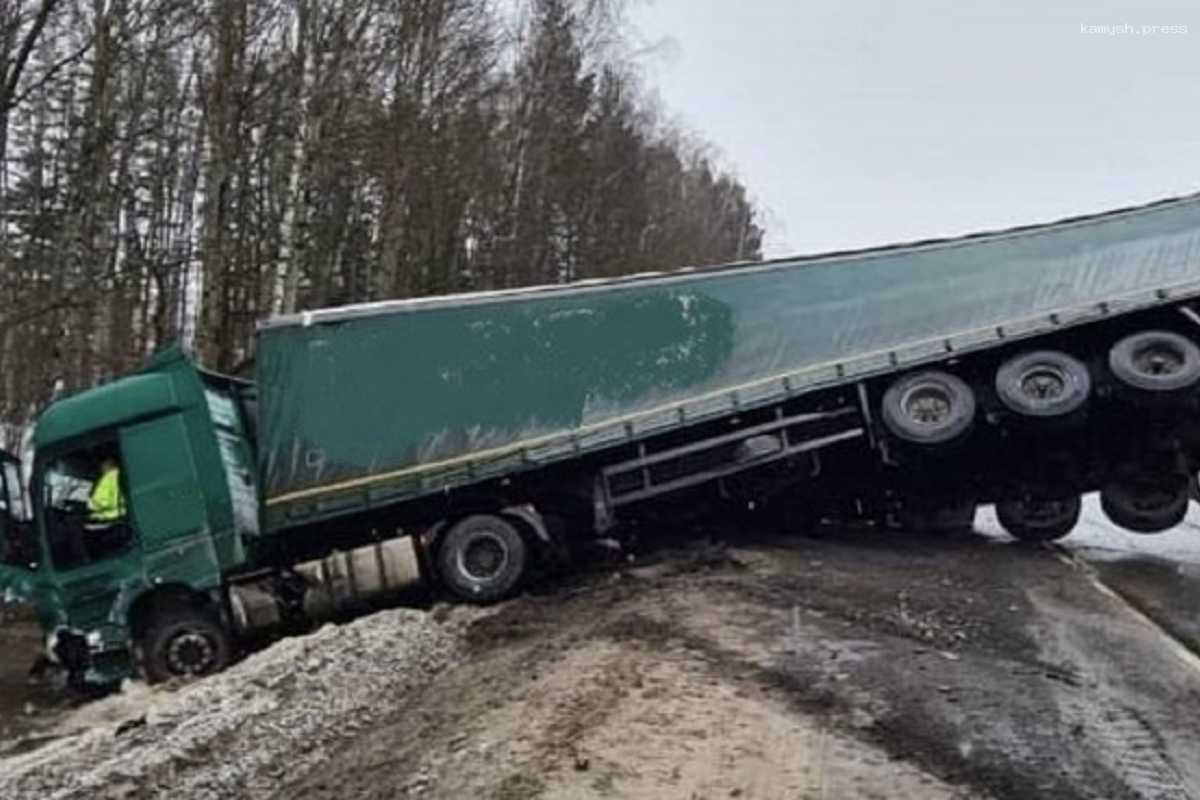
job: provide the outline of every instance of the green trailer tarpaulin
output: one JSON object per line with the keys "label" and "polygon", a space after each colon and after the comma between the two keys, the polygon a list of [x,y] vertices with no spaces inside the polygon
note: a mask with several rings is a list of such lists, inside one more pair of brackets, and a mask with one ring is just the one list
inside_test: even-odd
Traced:
{"label": "green trailer tarpaulin", "polygon": [[359,305],[303,313],[267,321],[260,329],[257,360],[260,471],[268,506],[277,513],[358,493],[359,501],[438,490],[447,483],[610,445],[638,432],[768,399],[773,394],[843,378],[882,351],[994,327],[1042,313],[1173,287],[1181,292],[1200,279],[1200,195],[1127,210],[1003,232],[862,251],[530,289]]}

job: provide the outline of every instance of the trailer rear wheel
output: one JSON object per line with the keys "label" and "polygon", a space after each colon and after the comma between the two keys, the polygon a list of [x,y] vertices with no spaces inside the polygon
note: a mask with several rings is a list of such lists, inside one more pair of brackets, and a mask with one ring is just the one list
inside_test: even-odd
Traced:
{"label": "trailer rear wheel", "polygon": [[1146,473],[1115,481],[1104,487],[1101,493],[1101,506],[1106,515],[1113,523],[1132,532],[1147,533],[1156,533],[1178,525],[1185,517],[1189,499],[1189,482],[1187,476],[1179,475]]}
{"label": "trailer rear wheel", "polygon": [[1131,391],[1139,398],[1160,398],[1189,390],[1200,383],[1200,347],[1185,337],[1175,333],[1163,331],[1146,331],[1126,337],[1113,346],[1109,353],[1109,366],[1113,375],[1127,391]]}
{"label": "trailer rear wheel", "polygon": [[1043,542],[1052,541],[1066,536],[1073,530],[1081,515],[1081,498],[1076,496],[1057,499],[1045,499],[1029,497],[999,502],[996,506],[997,517],[1002,527],[1016,539],[1026,542]]}
{"label": "trailer rear wheel", "polygon": [[966,432],[974,420],[976,405],[974,394],[966,383],[953,375],[938,371],[924,371],[900,378],[885,393],[882,403],[882,416],[884,424],[894,436],[907,442],[924,445],[941,444],[957,438]]}
{"label": "trailer rear wheel", "polygon": [[447,588],[458,597],[469,602],[484,604],[497,601],[509,595],[516,587],[524,575],[528,561],[528,549],[524,539],[513,525],[501,517],[493,515],[473,515],[460,520],[446,534],[438,549],[438,564],[440,577]]}
{"label": "trailer rear wheel", "polygon": [[1062,352],[1046,350],[1018,355],[1004,363],[996,373],[995,387],[999,398],[1008,409],[1024,417],[1043,418],[1056,418],[1066,416],[1079,409],[1088,399],[1091,389],[1091,380],[1086,366],[1076,359]]}
{"label": "trailer rear wheel", "polygon": [[224,627],[205,609],[177,606],[162,609],[151,622],[141,642],[141,653],[144,671],[149,682],[156,683],[175,678],[191,678],[205,676],[219,671],[229,664],[232,652],[230,637]]}

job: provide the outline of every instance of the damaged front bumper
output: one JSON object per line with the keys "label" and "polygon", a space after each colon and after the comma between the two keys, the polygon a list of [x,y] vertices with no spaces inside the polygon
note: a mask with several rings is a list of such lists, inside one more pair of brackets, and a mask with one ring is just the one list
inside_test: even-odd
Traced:
{"label": "damaged front bumper", "polygon": [[47,636],[45,647],[47,659],[68,672],[72,685],[83,686],[102,686],[116,684],[135,673],[127,632],[118,626],[103,625],[86,631],[60,626]]}

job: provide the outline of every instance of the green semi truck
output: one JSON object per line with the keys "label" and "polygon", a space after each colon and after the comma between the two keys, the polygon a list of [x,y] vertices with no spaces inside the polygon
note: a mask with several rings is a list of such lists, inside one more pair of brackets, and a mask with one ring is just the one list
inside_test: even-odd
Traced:
{"label": "green semi truck", "polygon": [[[1109,518],[1132,531],[1152,532],[1176,525],[1187,509],[1189,480],[1200,465],[1200,195],[1045,225],[875,249],[553,286],[322,309],[269,320],[259,327],[253,383],[203,370],[178,349],[163,350],[138,372],[52,403],[35,421],[32,472],[26,492],[15,457],[2,459],[2,585],[38,608],[50,655],[80,681],[110,683],[139,669],[153,680],[222,669],[247,637],[295,628],[416,589],[487,603],[512,595],[533,570],[550,568],[624,519],[710,510],[720,503],[919,521],[968,520],[978,504],[995,504],[1002,524],[1019,540],[1046,541],[1066,535],[1079,518],[1081,494],[1098,490]],[[122,508],[99,519],[89,503],[103,464],[118,464]]]}

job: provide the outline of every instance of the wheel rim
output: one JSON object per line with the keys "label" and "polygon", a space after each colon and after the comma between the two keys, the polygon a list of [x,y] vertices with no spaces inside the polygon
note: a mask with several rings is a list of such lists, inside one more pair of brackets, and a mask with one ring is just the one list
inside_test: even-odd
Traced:
{"label": "wheel rim", "polygon": [[1055,400],[1064,396],[1067,392],[1068,387],[1066,378],[1061,371],[1046,365],[1038,365],[1022,376],[1020,383],[1020,389],[1023,395],[1029,399],[1043,401]]}
{"label": "wheel rim", "polygon": [[215,642],[209,637],[198,631],[185,631],[172,638],[167,646],[166,661],[172,673],[183,676],[203,675],[214,667],[217,657],[217,648]]}
{"label": "wheel rim", "polygon": [[508,550],[503,541],[497,534],[490,532],[479,532],[460,551],[457,559],[460,572],[473,580],[482,581],[491,580],[502,574],[509,561]]}
{"label": "wheel rim", "polygon": [[1162,342],[1155,342],[1144,347],[1135,352],[1132,360],[1135,367],[1140,373],[1147,376],[1162,377],[1174,375],[1182,371],[1186,362],[1186,356],[1181,351]]}
{"label": "wheel rim", "polygon": [[952,405],[949,393],[941,386],[926,384],[909,389],[901,398],[901,406],[909,419],[919,424],[931,426],[936,426],[945,422],[950,416]]}

